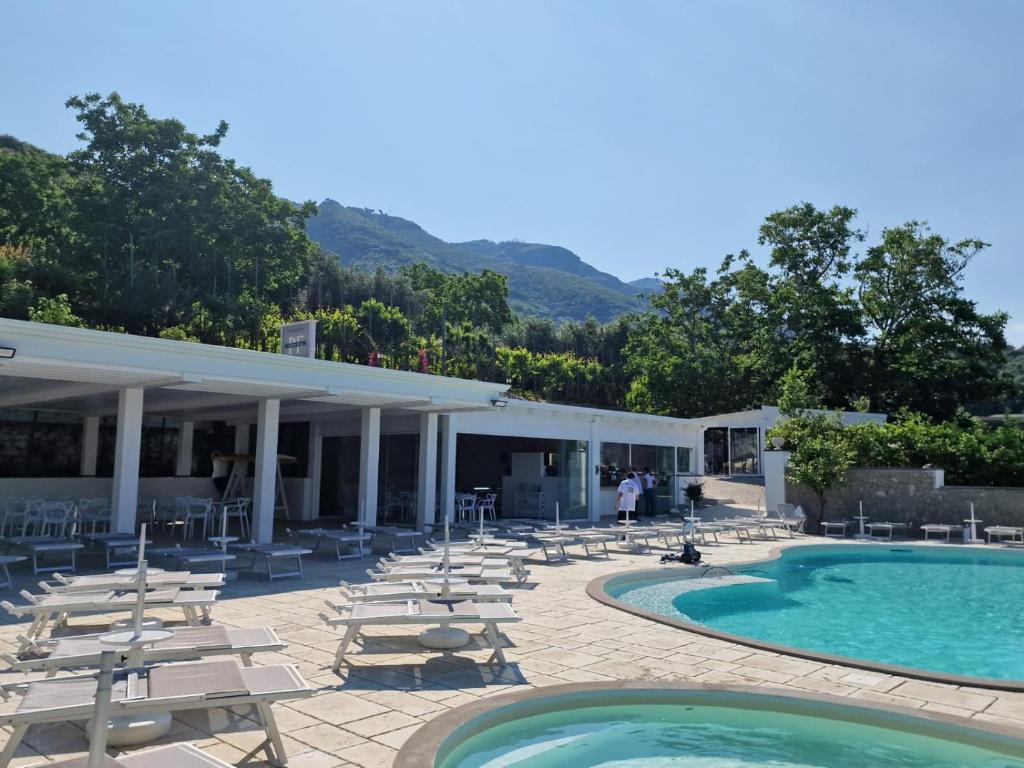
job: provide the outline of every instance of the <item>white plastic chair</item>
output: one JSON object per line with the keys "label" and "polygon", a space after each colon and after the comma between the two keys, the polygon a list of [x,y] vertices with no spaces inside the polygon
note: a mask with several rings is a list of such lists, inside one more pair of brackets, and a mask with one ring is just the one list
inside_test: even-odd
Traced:
{"label": "white plastic chair", "polygon": [[212,499],[194,498],[190,497],[185,499],[184,505],[183,528],[183,538],[188,538],[194,536],[197,523],[202,521],[202,538],[206,539],[212,508]]}

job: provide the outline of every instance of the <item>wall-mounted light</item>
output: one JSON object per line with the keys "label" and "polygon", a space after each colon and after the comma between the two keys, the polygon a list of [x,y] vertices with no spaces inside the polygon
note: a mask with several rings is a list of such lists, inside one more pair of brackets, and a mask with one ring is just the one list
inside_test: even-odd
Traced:
{"label": "wall-mounted light", "polygon": [[493,407],[497,408],[501,408],[506,407],[509,403],[509,401],[504,399],[497,398],[495,399],[491,399],[491,403]]}
{"label": "wall-mounted light", "polygon": [[16,353],[16,349],[11,347],[0,347],[0,359],[10,359],[14,358]]}

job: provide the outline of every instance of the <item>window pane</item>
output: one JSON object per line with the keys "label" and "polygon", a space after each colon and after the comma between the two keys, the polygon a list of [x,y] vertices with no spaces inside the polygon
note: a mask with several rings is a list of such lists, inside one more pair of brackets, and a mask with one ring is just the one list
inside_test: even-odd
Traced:
{"label": "window pane", "polygon": [[740,474],[754,475],[759,474],[759,441],[757,428],[730,429],[730,474],[742,475]]}
{"label": "window pane", "polygon": [[629,444],[611,443],[601,443],[601,459],[600,463],[601,473],[601,487],[617,487],[624,478],[629,469]]}
{"label": "window pane", "polygon": [[691,448],[677,447],[677,470],[678,474],[692,474],[692,452]]}
{"label": "window pane", "polygon": [[632,444],[631,449],[630,464],[635,471],[640,472],[645,468],[656,471],[658,463],[658,446],[646,445]]}

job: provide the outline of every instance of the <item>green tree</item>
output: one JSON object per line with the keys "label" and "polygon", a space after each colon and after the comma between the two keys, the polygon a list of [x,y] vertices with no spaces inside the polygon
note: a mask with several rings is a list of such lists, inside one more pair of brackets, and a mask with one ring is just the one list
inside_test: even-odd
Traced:
{"label": "green tree", "polygon": [[52,298],[39,297],[35,305],[28,309],[29,319],[36,322],[75,327],[83,327],[82,319],[75,314],[67,294],[60,294]]}
{"label": "green tree", "polygon": [[287,311],[296,303],[295,289],[316,251],[304,232],[304,220],[315,211],[313,205],[298,206],[274,196],[271,184],[216,151],[229,126],[223,121],[208,135],[194,134],[177,120],[152,118],[142,105],[125,102],[115,92],[106,98],[96,94],[70,98],[66,104],[75,111],[85,146],[69,155],[70,168],[78,180],[73,189],[74,227],[80,239],[73,258],[73,271],[88,278],[82,282],[77,303],[92,321],[102,324],[121,323],[132,333],[154,333],[163,327],[187,323],[191,308],[197,300],[211,313],[215,325],[230,326],[240,344],[263,349],[269,341],[262,320],[274,308]]}
{"label": "green tree", "polygon": [[871,340],[868,350],[868,389],[874,410],[889,411],[906,408],[939,417],[949,417],[962,407],[1011,393],[1014,385],[1001,372],[1006,346],[1004,331],[1007,320],[1006,313],[980,314],[975,303],[963,298],[963,274],[971,260],[987,246],[976,238],[953,243],[930,231],[922,222],[910,221],[903,225],[883,230],[880,243],[868,249],[866,256],[856,267],[859,295]]}

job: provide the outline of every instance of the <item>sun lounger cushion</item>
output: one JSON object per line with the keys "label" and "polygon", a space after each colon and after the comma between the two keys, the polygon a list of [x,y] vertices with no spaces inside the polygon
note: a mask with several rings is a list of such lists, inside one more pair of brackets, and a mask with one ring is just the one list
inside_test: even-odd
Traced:
{"label": "sun lounger cushion", "polygon": [[198,694],[224,696],[246,695],[249,693],[239,667],[235,661],[226,660],[185,664],[172,664],[153,668],[149,674],[149,693],[152,698],[168,698]]}
{"label": "sun lounger cushion", "polygon": [[[104,756],[103,768],[224,768],[228,764],[186,743],[147,750],[114,758],[107,755]],[[54,763],[46,763],[46,768],[88,768],[88,757],[78,757]]]}
{"label": "sun lounger cushion", "polygon": [[277,665],[273,666],[240,668],[240,670],[247,689],[253,697],[300,690],[309,690],[307,684],[298,673],[295,667],[290,665]]}
{"label": "sun lounger cushion", "polygon": [[479,615],[475,604],[470,601],[462,601],[458,602],[418,600],[419,615],[442,618],[447,617],[475,617]]}
{"label": "sun lounger cushion", "polygon": [[[49,710],[94,702],[98,683],[93,677],[80,677],[31,683],[18,703],[17,712],[23,712],[37,710]],[[112,698],[116,700],[124,697],[127,689],[127,682],[123,679],[113,682]]]}

